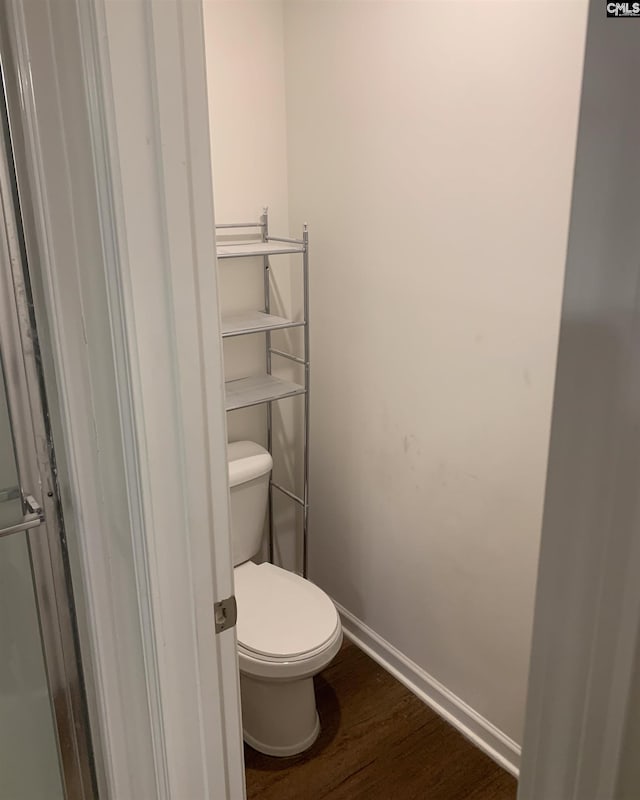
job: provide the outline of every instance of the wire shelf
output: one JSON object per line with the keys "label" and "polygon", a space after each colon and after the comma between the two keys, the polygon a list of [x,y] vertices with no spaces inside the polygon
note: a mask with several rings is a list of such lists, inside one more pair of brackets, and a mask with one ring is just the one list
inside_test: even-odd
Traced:
{"label": "wire shelf", "polygon": [[223,317],[222,322],[222,334],[223,338],[231,337],[265,331],[270,331],[303,326],[305,322],[297,322],[289,320],[286,318],[257,311],[250,311],[248,312],[243,312]]}
{"label": "wire shelf", "polygon": [[282,254],[303,253],[305,248],[303,243],[284,242],[274,241],[256,241],[249,242],[222,244],[217,244],[217,253],[218,259],[243,258],[258,256],[262,257],[266,256]]}
{"label": "wire shelf", "polygon": [[226,410],[231,411],[306,393],[305,387],[301,385],[266,374],[225,382]]}

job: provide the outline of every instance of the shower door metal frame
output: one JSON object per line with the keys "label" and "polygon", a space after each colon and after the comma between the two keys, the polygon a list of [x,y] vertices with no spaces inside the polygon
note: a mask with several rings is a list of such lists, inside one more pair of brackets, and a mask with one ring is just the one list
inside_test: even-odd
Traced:
{"label": "shower door metal frame", "polygon": [[62,780],[67,800],[92,800],[97,797],[92,752],[75,620],[75,612],[58,487],[55,475],[55,459],[49,423],[36,324],[31,293],[5,95],[3,89],[0,99],[0,348],[5,374],[7,400],[12,427],[20,488],[25,515],[23,523],[13,526],[13,532],[6,535],[26,536],[52,713],[56,735]]}

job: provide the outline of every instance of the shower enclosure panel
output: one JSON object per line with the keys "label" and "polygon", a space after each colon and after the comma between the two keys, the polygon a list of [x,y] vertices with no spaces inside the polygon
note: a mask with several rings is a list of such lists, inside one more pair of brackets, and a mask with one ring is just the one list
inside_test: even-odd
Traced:
{"label": "shower enclosure panel", "polygon": [[56,482],[55,461],[46,402],[37,329],[32,301],[20,204],[27,199],[18,195],[7,107],[0,92],[0,798],[8,800],[96,800],[93,765],[65,537]]}

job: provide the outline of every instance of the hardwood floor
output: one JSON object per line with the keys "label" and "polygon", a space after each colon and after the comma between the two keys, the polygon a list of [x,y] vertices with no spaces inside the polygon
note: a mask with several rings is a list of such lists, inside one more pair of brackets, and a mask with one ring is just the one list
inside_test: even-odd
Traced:
{"label": "hardwood floor", "polygon": [[322,731],[314,746],[303,755],[288,759],[276,759],[262,755],[245,745],[248,800],[357,800],[362,797],[371,800],[513,800],[516,796],[516,781],[433,712],[353,644],[346,643],[335,660],[316,680],[316,692]]}

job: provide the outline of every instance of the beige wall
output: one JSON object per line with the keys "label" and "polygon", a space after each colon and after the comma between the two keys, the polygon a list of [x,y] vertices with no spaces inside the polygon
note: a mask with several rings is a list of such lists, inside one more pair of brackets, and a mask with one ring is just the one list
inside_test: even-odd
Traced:
{"label": "beige wall", "polygon": [[[264,205],[269,205],[272,230],[288,229],[288,201],[282,3],[262,2],[209,2],[205,4],[205,31],[207,38],[207,60],[216,216],[218,222],[257,221]],[[233,261],[219,264],[222,314],[263,307],[263,278],[260,260]],[[265,360],[261,337],[241,337],[225,342],[225,366],[228,379],[238,378],[261,368]],[[230,435],[236,439],[256,415],[255,410],[229,415]]]}
{"label": "beige wall", "polygon": [[[310,223],[312,370],[311,576],[353,614],[515,741],[521,736],[575,139],[585,16],[585,3],[323,2],[285,3],[283,36],[277,25],[278,3],[234,3],[208,4],[216,213],[221,220],[232,197],[243,195],[253,209],[270,187],[261,178],[265,153],[264,124],[278,166],[285,146],[288,195],[279,183],[267,199],[274,208],[288,201],[292,231],[306,220]],[[243,102],[250,85],[263,84],[266,48],[268,81],[279,103],[269,109]],[[270,65],[285,44],[286,112]],[[258,171],[234,172],[228,167],[245,159],[244,143]],[[237,117],[233,124],[215,111],[224,103]],[[241,31],[238,20],[245,14],[253,21]],[[238,202],[228,213],[247,212]]]}
{"label": "beige wall", "polygon": [[[263,206],[269,205],[270,231],[285,236],[289,226],[283,28],[283,4],[269,0],[250,2],[231,0],[204,0],[204,10],[216,218],[217,222],[257,221]],[[221,314],[264,308],[262,259],[219,262]],[[274,438],[278,443],[275,474],[282,484],[299,490],[300,470],[296,468],[295,454],[299,438],[293,434],[299,420],[300,399],[290,399],[274,405]],[[263,335],[230,338],[224,345],[225,373],[228,380],[264,372],[265,353]],[[275,497],[275,510],[278,532],[278,553],[280,562],[293,568],[299,560],[299,543],[295,534],[297,510],[287,499]],[[272,311],[289,317],[301,313],[298,299],[291,294],[291,266],[285,256],[272,259]],[[229,441],[247,438],[265,444],[265,407],[234,411],[227,416]],[[273,345],[282,349],[294,346],[296,338],[294,331],[273,334]],[[295,372],[285,362],[277,364],[278,375],[296,380]]]}

